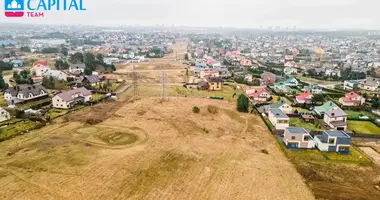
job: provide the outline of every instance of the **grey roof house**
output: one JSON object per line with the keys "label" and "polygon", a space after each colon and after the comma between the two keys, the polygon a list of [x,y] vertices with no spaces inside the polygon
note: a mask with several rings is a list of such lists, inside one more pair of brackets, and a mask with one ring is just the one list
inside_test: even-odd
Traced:
{"label": "grey roof house", "polygon": [[30,85],[24,84],[26,85],[20,85],[8,88],[9,89],[5,90],[4,97],[8,105],[13,105],[27,101],[31,100],[44,98],[48,97],[48,91],[43,86],[39,85]]}
{"label": "grey roof house", "polygon": [[340,153],[345,154],[349,153],[349,149],[351,145],[351,138],[346,132],[333,130],[333,131],[326,130],[319,136],[315,136],[314,139],[316,147],[321,151],[336,152]]}

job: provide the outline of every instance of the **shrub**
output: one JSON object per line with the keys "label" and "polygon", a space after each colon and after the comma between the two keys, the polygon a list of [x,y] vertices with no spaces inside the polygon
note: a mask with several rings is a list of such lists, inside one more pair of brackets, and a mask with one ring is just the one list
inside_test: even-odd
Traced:
{"label": "shrub", "polygon": [[216,114],[217,112],[217,108],[215,106],[211,106],[209,105],[207,109],[208,109],[208,112],[212,114]]}
{"label": "shrub", "polygon": [[194,113],[199,113],[200,112],[200,108],[196,106],[194,106],[192,110]]}
{"label": "shrub", "polygon": [[210,133],[208,132],[210,131],[205,128],[203,128],[203,130],[206,134]]}

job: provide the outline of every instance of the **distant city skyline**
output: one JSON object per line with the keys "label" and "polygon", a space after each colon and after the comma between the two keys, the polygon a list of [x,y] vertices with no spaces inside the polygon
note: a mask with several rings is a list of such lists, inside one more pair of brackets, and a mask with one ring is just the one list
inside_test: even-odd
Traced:
{"label": "distant city skyline", "polygon": [[[322,0],[316,1],[290,0],[286,1],[282,0],[269,0],[258,2],[253,2],[250,0],[236,0],[232,1],[218,0],[193,0],[189,1],[177,0],[141,0],[137,1],[125,0],[83,0],[85,6],[87,10],[83,12],[67,11],[45,11],[45,18],[7,18],[2,15],[0,22],[39,24],[76,24],[106,26],[128,25],[151,26],[161,25],[170,26],[208,27],[260,28],[265,29],[278,26],[291,29],[295,27],[298,29],[380,29],[380,13],[376,10],[380,6],[380,2],[375,0]],[[4,6],[0,8],[4,10]]]}

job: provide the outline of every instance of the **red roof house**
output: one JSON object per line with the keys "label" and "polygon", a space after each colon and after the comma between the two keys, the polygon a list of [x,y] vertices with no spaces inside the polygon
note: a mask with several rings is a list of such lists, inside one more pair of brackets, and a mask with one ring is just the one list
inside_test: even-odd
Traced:
{"label": "red roof house", "polygon": [[267,92],[265,88],[262,89],[255,93],[248,95],[251,99],[258,103],[262,103],[268,101],[271,97],[271,95]]}
{"label": "red roof house", "polygon": [[354,92],[350,92],[344,95],[346,96],[341,98],[340,97],[339,102],[344,106],[360,106],[364,104],[365,102],[365,98],[358,94]]}
{"label": "red roof house", "polygon": [[305,92],[297,96],[296,97],[296,102],[300,104],[309,103],[311,103],[312,97],[313,96],[309,90],[306,90]]}

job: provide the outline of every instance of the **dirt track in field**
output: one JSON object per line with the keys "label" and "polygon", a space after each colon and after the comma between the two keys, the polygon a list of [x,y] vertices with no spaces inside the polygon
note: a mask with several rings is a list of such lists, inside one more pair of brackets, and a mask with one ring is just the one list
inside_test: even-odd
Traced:
{"label": "dirt track in field", "polygon": [[[95,125],[87,125],[82,122],[100,112],[96,109],[83,110],[73,114],[69,124],[63,120],[37,131],[13,139],[0,144],[0,183],[2,187],[0,194],[1,199],[150,199],[300,199],[315,199],[295,169],[285,157],[259,117],[252,115],[236,113],[235,104],[224,101],[185,98],[171,99],[167,102],[147,98],[131,103],[125,103],[113,112],[106,112],[107,120]],[[199,114],[193,113],[191,108],[196,105],[202,110]],[[216,115],[208,112],[208,106],[217,110]],[[127,140],[131,134],[137,135],[137,140]],[[269,154],[261,152],[264,148]],[[118,143],[118,139],[127,143]]]}

